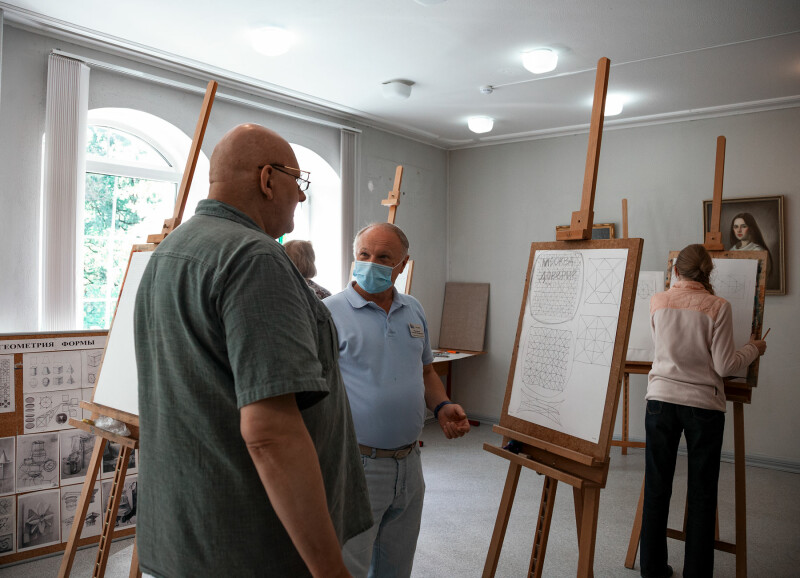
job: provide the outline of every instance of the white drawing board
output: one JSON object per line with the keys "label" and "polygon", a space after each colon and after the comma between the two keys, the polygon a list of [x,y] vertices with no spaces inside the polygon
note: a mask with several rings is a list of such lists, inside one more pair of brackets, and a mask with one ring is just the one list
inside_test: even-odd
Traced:
{"label": "white drawing board", "polygon": [[629,250],[625,248],[571,250],[544,250],[536,252],[525,303],[510,399],[507,415],[594,443],[599,442],[616,339]]}
{"label": "white drawing board", "polygon": [[[711,283],[716,295],[725,298],[731,305],[732,313],[734,342],[737,349],[748,343],[753,329],[754,306],[757,302],[756,298],[758,271],[758,259],[740,259],[712,258],[714,265],[710,278]],[[675,282],[673,261],[670,260],[671,283]],[[749,369],[745,368],[734,376],[746,377]]]}
{"label": "white drawing board", "polygon": [[654,294],[665,290],[665,277],[663,271],[640,271],[634,301],[634,310],[632,318],[626,361],[652,362],[654,357],[654,345],[650,325],[650,300]]}
{"label": "white drawing board", "polygon": [[153,251],[138,251],[134,250],[131,255],[113,322],[108,334],[106,347],[92,401],[97,404],[138,416],[138,380],[134,341],[134,321],[133,317],[136,294],[146,266]]}

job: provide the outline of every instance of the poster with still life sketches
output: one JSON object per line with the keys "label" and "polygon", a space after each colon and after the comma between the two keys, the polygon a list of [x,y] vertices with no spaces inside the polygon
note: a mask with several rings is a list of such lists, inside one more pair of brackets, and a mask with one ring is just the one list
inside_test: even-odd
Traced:
{"label": "poster with still life sketches", "polygon": [[[710,278],[710,282],[717,296],[723,297],[731,304],[734,342],[737,349],[742,347],[750,341],[754,312],[754,306],[757,287],[758,263],[757,259],[738,259],[712,258],[714,265]],[[674,261],[670,261],[671,280],[670,285],[676,281],[674,274]],[[737,374],[736,377],[747,377],[747,367]]]}
{"label": "poster with still life sketches", "polygon": [[67,429],[72,427],[69,423],[69,418],[82,419],[84,410],[79,405],[83,397],[83,390],[78,389],[29,393],[23,394],[24,408],[24,433],[28,434]]}
{"label": "poster with still life sketches", "polygon": [[[121,446],[114,442],[108,442],[105,447],[102,459],[101,479],[113,478]],[[138,472],[138,449],[131,452],[126,475],[134,474]]]}
{"label": "poster with still life sketches", "polygon": [[650,302],[653,294],[665,291],[665,277],[663,271],[640,271],[637,286],[637,291],[634,297],[634,310],[632,318],[626,361],[639,362],[652,362],[654,358],[654,344],[650,324]]}
{"label": "poster with still life sketches", "polygon": [[0,355],[0,413],[9,413],[15,411],[15,388],[13,355]]}
{"label": "poster with still life sketches", "polygon": [[628,249],[613,249],[543,250],[536,251],[525,308],[508,411],[510,416],[596,443],[599,439],[614,349],[628,254]]}
{"label": "poster with still life sketches", "polygon": [[23,354],[23,393],[34,393],[93,388],[103,354],[103,349],[94,349],[90,350],[77,350],[55,351]]}
{"label": "poster with still life sketches", "polygon": [[60,543],[61,539],[60,532],[61,528],[60,517],[60,491],[57,489],[33,492],[17,496],[18,501],[17,518],[17,551],[20,552],[49,545]]}
{"label": "poster with still life sketches", "polygon": [[52,431],[51,433],[17,436],[16,467],[16,489],[18,493],[57,487],[59,478],[59,452],[58,433]]}
{"label": "poster with still life sketches", "polygon": [[[61,487],[61,528],[62,542],[67,542],[74,522],[78,504],[83,488],[82,484]],[[81,539],[101,535],[103,508],[101,486],[100,482],[96,482],[81,532]]]}
{"label": "poster with still life sketches", "polygon": [[15,518],[16,516],[16,500],[15,495],[0,497],[0,556],[15,552],[16,546],[15,534],[16,528]]}
{"label": "poster with still life sketches", "polygon": [[[138,475],[126,476],[123,486],[123,489],[117,514],[115,528],[116,530],[136,526],[137,504],[137,497]],[[107,504],[109,499],[112,484],[114,480],[104,480],[102,483],[102,496],[103,504]]]}
{"label": "poster with still life sketches", "polygon": [[15,493],[16,473],[15,460],[16,437],[13,436],[0,439],[0,496]]}
{"label": "poster with still life sketches", "polygon": [[60,457],[59,469],[61,485],[76,484],[84,481],[88,470],[94,448],[95,436],[82,430],[72,428],[59,433]]}

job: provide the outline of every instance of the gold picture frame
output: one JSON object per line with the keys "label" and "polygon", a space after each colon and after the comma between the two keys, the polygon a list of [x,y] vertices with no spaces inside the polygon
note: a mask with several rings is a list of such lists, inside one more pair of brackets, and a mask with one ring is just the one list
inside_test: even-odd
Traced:
{"label": "gold picture frame", "polygon": [[[600,223],[592,225],[592,240],[601,240],[614,239],[615,227],[614,223]],[[561,226],[556,226],[556,232],[564,230],[569,230],[570,226],[568,225],[563,225]]]}
{"label": "gold picture frame", "polygon": [[[749,215],[741,219],[750,221],[750,228],[754,230],[750,236],[756,239],[749,239],[758,245],[758,250],[767,249],[768,255],[766,294],[781,295],[786,294],[786,287],[783,195],[724,199],[721,206],[720,229],[723,244],[725,251],[736,250],[736,245],[742,245],[733,232],[733,221],[740,215]],[[703,203],[703,224],[704,232],[708,232],[710,228],[712,201],[707,199]],[[763,240],[763,246],[758,242]]]}

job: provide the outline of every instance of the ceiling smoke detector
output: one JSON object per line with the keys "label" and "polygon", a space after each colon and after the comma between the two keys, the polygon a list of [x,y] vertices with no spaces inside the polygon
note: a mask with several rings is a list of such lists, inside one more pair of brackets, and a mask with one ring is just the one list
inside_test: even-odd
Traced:
{"label": "ceiling smoke detector", "polygon": [[402,80],[395,80],[382,83],[382,93],[385,98],[393,100],[404,100],[410,97],[412,87],[414,83],[410,81]]}

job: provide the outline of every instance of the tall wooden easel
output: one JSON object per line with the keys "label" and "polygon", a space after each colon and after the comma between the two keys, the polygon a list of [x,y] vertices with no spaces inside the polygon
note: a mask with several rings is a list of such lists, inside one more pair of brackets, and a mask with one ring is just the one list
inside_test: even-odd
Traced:
{"label": "tall wooden easel", "polygon": [[[609,462],[609,446],[619,393],[620,372],[626,349],[632,309],[631,292],[635,290],[636,278],[641,258],[642,239],[624,240],[592,241],[593,209],[602,132],[603,115],[610,61],[603,57],[598,63],[585,176],[580,211],[572,213],[570,229],[557,233],[557,240],[570,242],[533,243],[512,363],[500,426],[492,428],[503,436],[503,449],[484,443],[484,450],[509,460],[510,464],[483,573],[484,578],[494,577],[522,466],[545,476],[528,576],[542,577],[544,562],[558,481],[572,485],[579,549],[577,576],[585,578],[592,576],[600,491],[606,484]],[[614,349],[598,444],[511,416],[508,412],[517,357],[520,353],[520,338],[532,276],[536,249],[556,250],[601,248],[628,248],[624,285],[631,290],[622,296]]]}
{"label": "tall wooden easel", "polygon": [[[402,178],[404,169],[402,165],[398,165],[396,169],[394,181],[392,189],[390,190],[386,199],[381,200],[381,205],[389,207],[387,222],[391,224],[395,224],[396,214],[400,201]],[[410,258],[405,267],[405,278],[406,280],[404,290],[406,294],[410,294],[411,286],[413,277],[414,261]]]}
{"label": "tall wooden easel", "polygon": [[387,222],[391,224],[395,224],[397,207],[399,206],[399,201],[401,192],[400,189],[402,181],[403,171],[403,166],[400,165],[396,167],[395,177],[393,187],[389,192],[387,198],[381,201],[381,205],[390,207]]}
{"label": "tall wooden easel", "polygon": [[[719,525],[717,521],[714,549],[736,555],[736,578],[747,578],[746,509],[746,487],[743,404],[752,402],[752,390],[757,384],[759,357],[749,366],[747,380],[724,379],[723,383],[727,401],[733,404],[734,434],[735,533],[735,543],[719,540]],[[756,301],[763,305],[766,291],[766,275],[767,255],[765,251],[746,251],[724,252],[720,227],[726,140],[724,136],[719,136],[717,141],[714,188],[710,229],[705,235],[704,247],[710,252],[712,257],[759,259]],[[644,483],[643,479],[624,567],[633,569],[640,540],[644,497]],[[761,335],[764,306],[758,308],[754,316],[752,333],[758,339]],[[679,530],[668,528],[666,537],[685,541],[688,510],[685,511],[683,528]],[[670,256],[670,269],[677,255],[674,251]],[[647,367],[647,374],[652,364],[640,364]]]}
{"label": "tall wooden easel", "polygon": [[[94,449],[78,503],[66,548],[58,574],[59,578],[69,578],[85,518],[86,517],[106,444],[110,442],[118,443],[121,448],[117,459],[108,502],[103,515],[102,530],[92,576],[96,578],[104,576],[110,549],[110,544],[123,491],[124,482],[131,454],[139,446],[139,416],[124,411],[92,402],[79,402],[82,408],[92,413],[92,422],[102,416],[112,417],[126,424],[131,433],[127,436],[118,435],[96,427],[91,423],[70,419],[69,423],[74,427],[95,435]],[[151,250],[181,223],[188,195],[218,84],[214,81],[209,81],[177,198],[173,217],[165,220],[161,233],[148,236],[149,247],[143,245],[135,246],[134,250]],[[141,572],[139,568],[137,548],[134,544],[130,573],[130,578],[141,578]],[[102,377],[102,362],[93,396]],[[124,282],[119,294],[121,299],[125,287]],[[113,319],[109,337],[114,326]]]}

